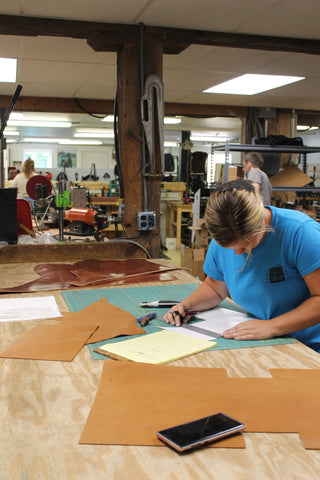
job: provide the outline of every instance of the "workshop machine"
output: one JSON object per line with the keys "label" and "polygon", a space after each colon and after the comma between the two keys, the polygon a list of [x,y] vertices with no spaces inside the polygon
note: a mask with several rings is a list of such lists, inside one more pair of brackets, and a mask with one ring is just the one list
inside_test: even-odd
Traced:
{"label": "workshop machine", "polygon": [[64,216],[65,219],[71,222],[70,229],[66,233],[70,235],[81,236],[88,236],[93,235],[97,241],[100,239],[102,230],[107,228],[109,224],[109,219],[107,215],[101,214],[95,210],[91,208],[72,208],[65,211]]}
{"label": "workshop machine", "polygon": [[118,215],[108,215],[102,214],[91,208],[72,208],[65,211],[64,218],[71,223],[70,229],[64,232],[65,234],[79,236],[88,236],[93,235],[96,241],[103,241],[105,234],[105,230],[112,222],[116,225],[122,221],[123,211],[124,204],[119,204]]}
{"label": "workshop machine", "polygon": [[26,186],[26,190],[30,198],[34,200],[32,211],[33,216],[39,230],[43,228],[44,223],[55,224],[57,220],[56,213],[54,206],[54,197],[55,196],[51,195],[52,191],[52,184],[50,180],[43,175],[35,175],[29,179]]}

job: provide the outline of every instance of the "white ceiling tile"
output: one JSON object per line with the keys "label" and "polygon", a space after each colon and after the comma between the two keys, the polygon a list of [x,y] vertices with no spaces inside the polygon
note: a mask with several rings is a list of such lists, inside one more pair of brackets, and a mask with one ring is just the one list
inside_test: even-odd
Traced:
{"label": "white ceiling tile", "polygon": [[244,22],[254,18],[258,12],[263,12],[266,8],[266,4],[273,5],[277,3],[277,0],[270,0],[266,2],[263,0],[248,0],[244,1],[224,0],[199,0],[196,2],[193,0],[153,0],[140,16],[139,21],[152,25],[196,29],[215,31],[233,31]]}
{"label": "white ceiling tile", "polygon": [[124,0],[93,0],[56,0],[52,1],[44,0],[1,0],[0,5],[1,13],[30,16],[37,16],[72,19],[89,21],[125,23],[129,23],[144,7],[148,0],[136,0],[132,1]]}
{"label": "white ceiling tile", "polygon": [[108,65],[97,65],[92,74],[90,75],[86,81],[86,85],[112,87],[115,89],[117,85],[117,77],[116,66]]}
{"label": "white ceiling tile", "polygon": [[45,96],[55,97],[68,98],[72,98],[76,89],[75,85],[70,85],[54,83],[50,84],[38,83],[40,84],[34,83],[23,83],[22,88],[21,95],[26,96],[47,97]]}
{"label": "white ceiling tile", "polygon": [[19,82],[23,84],[24,82],[31,83],[31,82],[38,83],[46,83],[50,84],[57,83],[69,85],[70,84],[81,84],[93,73],[95,66],[90,64],[73,62],[49,62],[29,60],[23,60],[19,62]]}
{"label": "white ceiling tile", "polygon": [[[24,37],[21,54],[23,58],[43,60],[68,61],[90,63],[114,64],[116,61],[116,53],[112,52],[96,52],[88,45],[86,40],[69,38],[39,36],[41,37]],[[6,36],[5,41],[10,37]],[[20,37],[11,37],[15,39]]]}
{"label": "white ceiling tile", "polygon": [[73,96],[78,98],[99,99],[106,100],[111,99],[111,100],[115,98],[116,94],[116,88],[114,87],[110,87],[109,85],[103,86],[94,86],[94,87],[86,85],[83,85],[78,87]]}
{"label": "white ceiling tile", "polygon": [[14,36],[6,36],[0,35],[0,57],[11,58],[19,58],[23,42],[23,38],[22,37]]}
{"label": "white ceiling tile", "polygon": [[320,39],[319,25],[320,21],[320,2],[317,0],[306,0],[302,1],[294,0],[283,0],[279,2],[275,2],[271,5],[265,1],[267,8],[260,12],[255,11],[255,16],[252,22],[252,17],[247,20],[238,31],[245,33],[252,33],[262,35],[280,36],[287,37]]}

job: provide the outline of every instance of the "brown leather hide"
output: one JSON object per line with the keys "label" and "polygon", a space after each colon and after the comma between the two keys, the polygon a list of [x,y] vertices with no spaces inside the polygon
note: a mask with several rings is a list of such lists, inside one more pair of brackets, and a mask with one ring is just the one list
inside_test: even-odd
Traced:
{"label": "brown leather hide", "polygon": [[77,262],[73,264],[42,264],[35,267],[35,271],[41,277],[25,284],[7,288],[0,288],[0,293],[19,292],[19,293],[52,290],[63,290],[78,287],[84,287],[97,284],[102,285],[120,285],[130,283],[157,281],[172,279],[173,277],[166,272],[174,270],[179,270],[179,267],[169,268],[163,266],[144,259],[131,259],[127,260],[109,260],[105,261],[93,260],[86,260]]}

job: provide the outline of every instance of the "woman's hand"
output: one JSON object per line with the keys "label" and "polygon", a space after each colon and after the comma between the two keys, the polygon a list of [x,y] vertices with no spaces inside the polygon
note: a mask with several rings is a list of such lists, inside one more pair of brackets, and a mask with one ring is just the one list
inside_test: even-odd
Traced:
{"label": "woman's hand", "polygon": [[267,339],[271,338],[275,336],[272,330],[272,320],[249,320],[239,324],[225,331],[220,335],[223,337],[229,339],[229,338],[237,340],[258,340]]}
{"label": "woman's hand", "polygon": [[172,325],[177,327],[181,326],[181,323],[187,323],[188,321],[191,317],[191,315],[186,315],[185,312],[186,309],[183,303],[179,303],[173,307],[164,315],[163,320],[165,322]]}

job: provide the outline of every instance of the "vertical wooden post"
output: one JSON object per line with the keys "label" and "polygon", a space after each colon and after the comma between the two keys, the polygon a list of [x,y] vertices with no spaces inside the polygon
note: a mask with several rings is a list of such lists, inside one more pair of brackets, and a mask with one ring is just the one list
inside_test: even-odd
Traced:
{"label": "vertical wooden post", "polygon": [[[156,212],[156,229],[150,232],[150,239],[151,249],[154,255],[158,256],[159,258],[161,250],[160,229],[160,216],[161,214],[160,209],[161,187],[161,175],[156,176],[146,176],[146,182],[148,197],[148,210]],[[160,43],[152,43],[147,36],[144,43],[144,80],[151,74],[157,74],[162,80],[163,72],[163,51]],[[161,166],[160,149],[155,148],[155,164]],[[164,126],[160,124],[159,128],[164,128]]]}
{"label": "vertical wooden post", "polygon": [[[140,107],[141,93],[140,66],[140,48],[138,43],[124,44],[118,54],[118,89],[117,93],[118,103],[119,133],[119,148],[121,167],[123,179],[125,212],[124,217],[124,225],[129,236],[144,244],[153,258],[159,257],[161,249],[160,242],[160,200],[161,176],[146,177],[145,185],[147,189],[148,211],[156,211],[156,229],[148,231],[138,231],[137,224],[137,212],[145,210],[144,199],[144,190],[141,127],[141,111]],[[157,74],[162,78],[162,46],[153,44],[149,46],[145,42],[144,57],[144,77],[152,73]]]}
{"label": "vertical wooden post", "polygon": [[117,74],[117,94],[119,129],[119,151],[124,191],[124,201],[125,205],[124,224],[126,230],[129,237],[136,237],[140,234],[137,229],[137,212],[143,209],[142,155],[141,136],[140,91],[139,56],[139,44],[124,44],[118,53]]}

